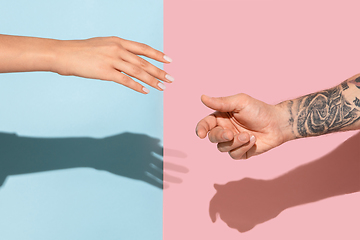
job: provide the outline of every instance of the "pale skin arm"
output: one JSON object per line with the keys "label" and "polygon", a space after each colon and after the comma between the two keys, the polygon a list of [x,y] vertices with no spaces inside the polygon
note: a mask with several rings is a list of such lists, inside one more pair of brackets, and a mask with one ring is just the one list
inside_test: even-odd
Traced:
{"label": "pale skin arm", "polygon": [[224,152],[228,152],[233,159],[246,159],[252,156],[263,153],[286,142],[294,139],[321,135],[334,132],[360,129],[360,74],[352,77],[333,88],[304,96],[295,99],[282,102],[276,105],[270,105],[244,94],[239,94],[227,97],[217,98],[213,98],[203,95],[201,99],[204,104],[216,112],[204,118],[197,124],[196,131],[197,135],[202,139],[208,135],[210,141],[217,144],[219,151]]}
{"label": "pale skin arm", "polygon": [[171,59],[163,53],[144,44],[115,37],[101,37],[82,40],[60,40],[31,37],[4,35],[0,35],[0,73],[17,72],[44,71],[48,71],[68,76],[70,75],[116,82],[141,93],[147,94],[149,90],[128,76],[131,76],[161,91],[165,89],[163,82],[171,83],[175,78],[150,63],[137,55],[142,55],[163,63],[170,63]]}

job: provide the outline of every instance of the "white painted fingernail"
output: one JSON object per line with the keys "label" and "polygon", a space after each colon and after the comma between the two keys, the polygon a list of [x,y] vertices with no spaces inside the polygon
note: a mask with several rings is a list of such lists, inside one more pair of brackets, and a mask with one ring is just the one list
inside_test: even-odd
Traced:
{"label": "white painted fingernail", "polygon": [[171,62],[172,62],[172,60],[169,56],[165,55],[163,57],[166,61]]}
{"label": "white painted fingernail", "polygon": [[166,86],[162,83],[159,82],[158,85],[158,87],[162,89],[163,90],[167,89],[166,88]]}
{"label": "white painted fingernail", "polygon": [[250,142],[254,141],[255,140],[255,136],[253,134],[250,138]]}
{"label": "white painted fingernail", "polygon": [[146,93],[149,93],[150,91],[150,90],[144,87],[143,88],[142,90]]}
{"label": "white painted fingernail", "polygon": [[174,77],[170,76],[172,75],[167,74],[166,73],[165,78],[172,82],[175,80]]}

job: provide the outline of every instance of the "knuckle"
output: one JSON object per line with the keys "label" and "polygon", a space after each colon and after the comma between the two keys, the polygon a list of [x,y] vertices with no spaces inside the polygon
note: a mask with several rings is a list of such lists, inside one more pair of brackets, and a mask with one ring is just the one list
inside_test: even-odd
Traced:
{"label": "knuckle", "polygon": [[139,61],[139,65],[143,68],[147,68],[149,65],[149,63],[144,59],[140,57]]}
{"label": "knuckle", "polygon": [[146,51],[147,53],[150,47],[148,45],[141,43],[140,43],[139,47],[141,51],[141,52],[145,53]]}
{"label": "knuckle", "polygon": [[165,75],[165,72],[162,70],[158,68],[156,70],[156,75],[160,77],[161,76]]}
{"label": "knuckle", "polygon": [[237,95],[239,100],[242,101],[248,101],[251,97],[248,95],[244,93],[240,93]]}
{"label": "knuckle", "polygon": [[122,46],[119,44],[115,42],[109,42],[106,46],[109,51],[112,52],[118,52],[122,50]]}
{"label": "knuckle", "polygon": [[160,59],[163,59],[164,54],[162,52],[156,51],[156,57]]}
{"label": "knuckle", "polygon": [[136,66],[132,66],[131,69],[131,73],[135,75],[140,75],[141,74],[143,70],[140,68]]}
{"label": "knuckle", "polygon": [[112,42],[119,43],[120,38],[116,36],[111,36],[106,38],[108,39],[108,40]]}
{"label": "knuckle", "polygon": [[119,82],[124,85],[129,85],[131,81],[132,80],[128,77],[122,74],[121,73],[122,77],[121,75]]}

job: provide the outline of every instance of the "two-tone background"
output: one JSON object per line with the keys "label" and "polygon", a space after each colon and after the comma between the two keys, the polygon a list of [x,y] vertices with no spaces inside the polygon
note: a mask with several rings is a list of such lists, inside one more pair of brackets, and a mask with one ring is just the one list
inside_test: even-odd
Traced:
{"label": "two-tone background", "polygon": [[[174,60],[164,69],[177,79],[162,94],[153,89],[147,97],[114,83],[71,77],[64,77],[50,73],[0,74],[0,239],[163,239],[167,240],[196,239],[358,239],[360,235],[358,228],[360,210],[358,193],[344,195],[336,187],[338,182],[348,179],[350,168],[359,173],[359,139],[357,131],[294,141],[247,161],[234,161],[207,141],[198,139],[194,130],[198,120],[210,113],[200,102],[200,95],[223,96],[243,92],[268,103],[275,103],[333,86],[359,72],[358,1],[331,2],[327,1],[233,0],[170,0],[46,1],[0,1],[0,33],[66,39],[81,39],[99,36],[116,36],[148,44],[163,51]],[[281,205],[286,197],[301,196],[294,206]],[[295,187],[290,191],[281,191],[283,185],[275,185],[279,191],[274,191],[273,183],[279,181]],[[242,233],[230,228],[219,218],[219,214],[231,225],[243,229]],[[334,173],[334,181],[321,182],[330,173]],[[217,222],[211,223],[210,214],[218,216]],[[161,170],[164,150],[164,183]],[[275,196],[276,202],[267,200],[269,196]],[[221,185],[216,192],[214,184]],[[305,188],[297,188],[299,182]]]}

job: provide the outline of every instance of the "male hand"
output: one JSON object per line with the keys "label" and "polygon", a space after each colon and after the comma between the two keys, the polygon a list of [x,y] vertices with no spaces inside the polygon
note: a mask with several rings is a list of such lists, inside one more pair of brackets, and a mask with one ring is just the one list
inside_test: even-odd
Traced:
{"label": "male hand", "polygon": [[216,111],[204,118],[197,124],[196,131],[197,135],[202,139],[206,137],[207,133],[210,141],[216,143],[220,152],[228,152],[233,159],[246,159],[252,156],[263,153],[279,145],[292,138],[290,118],[290,114],[286,108],[286,103],[275,105],[270,105],[255,99],[245,94],[239,94],[227,97],[213,98],[203,95],[201,98],[202,102],[208,107]]}

